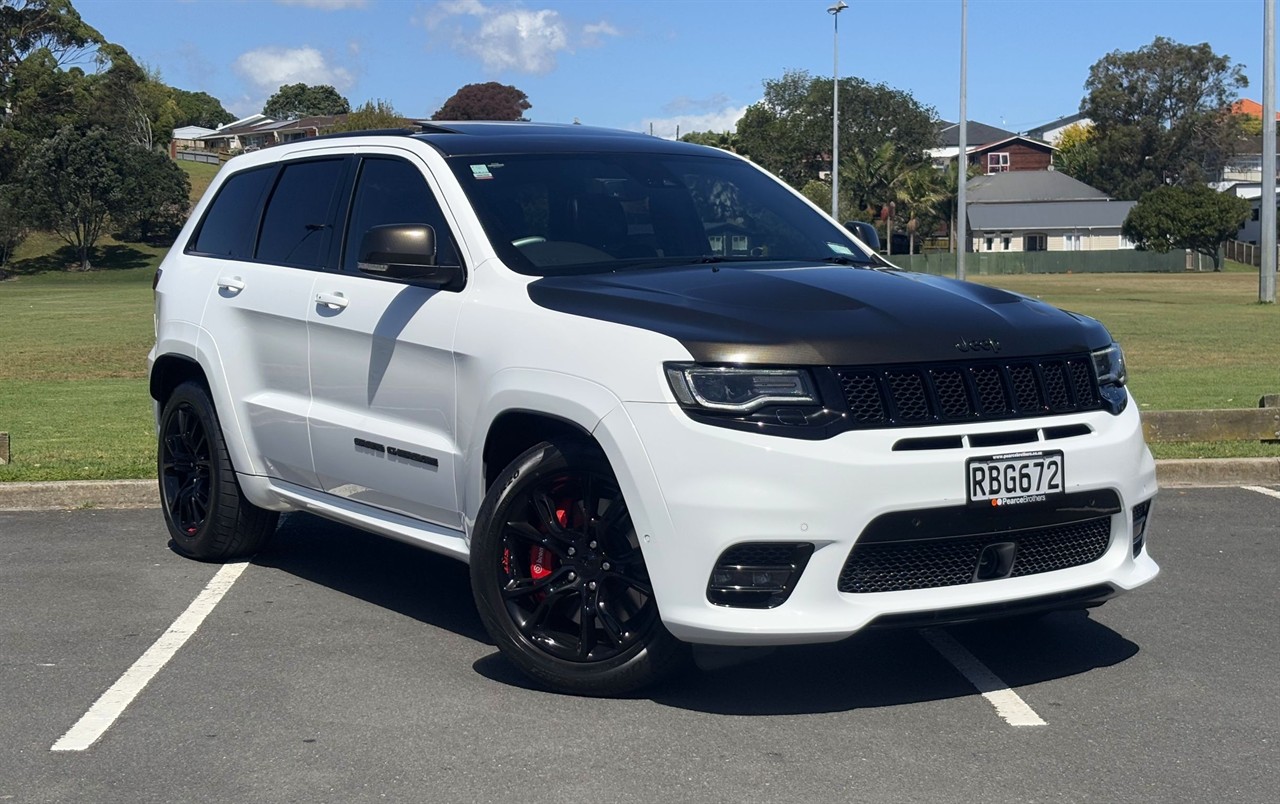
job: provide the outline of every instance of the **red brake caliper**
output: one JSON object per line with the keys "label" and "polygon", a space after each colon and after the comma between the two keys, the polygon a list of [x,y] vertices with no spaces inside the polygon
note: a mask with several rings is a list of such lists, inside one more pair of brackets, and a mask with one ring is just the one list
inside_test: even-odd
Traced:
{"label": "red brake caliper", "polygon": [[[531,546],[529,557],[530,566],[529,567],[530,577],[535,580],[539,580],[552,574],[558,566],[558,562],[553,552],[541,546]],[[568,513],[569,501],[560,501],[557,505],[555,512],[556,518],[561,527],[567,526],[569,518]]]}

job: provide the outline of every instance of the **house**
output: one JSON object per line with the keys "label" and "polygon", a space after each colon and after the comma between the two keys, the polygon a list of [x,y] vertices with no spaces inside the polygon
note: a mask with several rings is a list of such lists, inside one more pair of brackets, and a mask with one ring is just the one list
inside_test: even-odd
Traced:
{"label": "house", "polygon": [[[927,151],[936,167],[942,168],[959,154],[959,124],[948,121],[940,121],[937,130],[937,146]],[[1000,141],[1016,135],[1015,133],[996,127],[970,120],[967,124],[966,133],[966,147],[972,147]]]}
{"label": "house", "polygon": [[[1260,182],[1262,177],[1262,163],[1263,141],[1262,136],[1251,136],[1243,139],[1237,144],[1235,152],[1226,158],[1217,183],[1219,189],[1237,182],[1256,183]],[[1280,150],[1280,135],[1277,135],[1277,146]]]}
{"label": "house", "polygon": [[258,128],[275,123],[273,119],[261,114],[254,114],[221,126],[211,133],[198,138],[207,150],[237,152],[245,150],[253,145],[261,146],[262,137],[254,134]]}
{"label": "house", "polygon": [[1136,202],[1113,200],[1097,189],[1056,171],[1009,171],[974,177],[966,186],[967,206],[968,250],[978,252],[1104,250],[1131,249],[1134,245],[1120,234],[1120,227]]}
{"label": "house", "polygon": [[[1029,170],[1047,170],[1051,168],[1054,147],[1044,142],[974,121],[968,121],[966,135],[966,148],[969,164],[978,166],[986,173]],[[938,146],[928,151],[935,167],[941,168],[957,157],[959,152],[959,124],[941,121],[938,131]]]}
{"label": "house", "polygon": [[[1261,228],[1260,217],[1262,202],[1262,190],[1260,181],[1253,182],[1232,182],[1226,187],[1219,187],[1220,191],[1226,193],[1249,200],[1251,204],[1251,211],[1250,218],[1243,223],[1234,239],[1238,241],[1258,245],[1261,241]],[[1277,189],[1277,205],[1280,209],[1280,189]]]}
{"label": "house", "polygon": [[198,126],[186,126],[173,129],[171,139],[172,146],[177,149],[204,149],[206,144],[202,137],[214,133],[214,129]]}
{"label": "house", "polygon": [[[1230,110],[1232,115],[1241,115],[1261,119],[1263,115],[1263,105],[1250,99],[1240,99],[1232,103]],[[1280,112],[1276,112],[1276,120],[1280,122]]]}
{"label": "house", "polygon": [[970,165],[979,167],[987,174],[1028,171],[1050,171],[1053,164],[1053,154],[1057,149],[1049,144],[1023,135],[1014,135],[1005,139],[968,149],[968,161]]}
{"label": "house", "polygon": [[1086,128],[1092,125],[1092,121],[1082,113],[1077,113],[1047,123],[1027,131],[1026,136],[1057,146],[1064,131],[1074,125],[1079,125]]}

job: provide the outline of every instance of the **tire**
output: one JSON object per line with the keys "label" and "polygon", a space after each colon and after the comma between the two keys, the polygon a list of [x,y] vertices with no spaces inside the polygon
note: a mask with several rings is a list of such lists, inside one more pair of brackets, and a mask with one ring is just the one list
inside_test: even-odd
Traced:
{"label": "tire", "polygon": [[503,654],[530,678],[555,691],[578,695],[607,696],[625,695],[667,677],[692,664],[690,647],[671,636],[661,621],[635,530],[613,472],[604,456],[592,446],[576,442],[543,442],[516,458],[493,484],[480,509],[471,547],[470,571],[474,598],[484,626]]}
{"label": "tire", "polygon": [[256,552],[275,529],[279,514],[253,506],[242,494],[221,431],[215,409],[205,388],[196,382],[186,382],[177,387],[165,403],[160,421],[157,455],[160,498],[166,524],[176,550],[183,555],[204,561],[223,562],[248,556]]}

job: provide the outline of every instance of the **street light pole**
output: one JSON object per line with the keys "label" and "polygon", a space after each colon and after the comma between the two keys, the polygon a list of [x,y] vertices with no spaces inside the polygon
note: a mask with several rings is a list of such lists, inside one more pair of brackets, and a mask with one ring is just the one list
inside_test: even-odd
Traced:
{"label": "street light pole", "polygon": [[959,134],[957,164],[958,168],[957,219],[956,227],[959,231],[956,268],[956,279],[966,280],[965,256],[970,240],[967,230],[967,206],[966,190],[968,165],[967,158],[967,0],[961,0],[960,92],[959,99]]}
{"label": "street light pole", "polygon": [[839,127],[839,113],[838,108],[839,100],[838,53],[838,14],[849,6],[842,0],[838,2],[828,8],[828,12],[833,18],[833,52],[834,56],[833,71],[833,122],[832,167],[832,191],[831,214],[833,219],[839,221],[838,195]]}
{"label": "street light pole", "polygon": [[1263,153],[1260,215],[1262,255],[1259,271],[1259,302],[1274,304],[1276,299],[1277,242],[1276,215],[1276,121],[1275,98],[1275,0],[1264,0],[1263,101]]}

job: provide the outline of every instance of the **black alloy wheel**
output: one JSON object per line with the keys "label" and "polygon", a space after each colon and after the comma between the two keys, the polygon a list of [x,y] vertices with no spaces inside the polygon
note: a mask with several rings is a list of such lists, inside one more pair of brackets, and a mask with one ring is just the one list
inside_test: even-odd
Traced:
{"label": "black alloy wheel", "polygon": [[210,441],[202,421],[189,402],[180,402],[166,419],[160,437],[162,444],[160,452],[160,479],[166,511],[175,528],[189,536],[195,536],[210,512],[212,458]]}
{"label": "black alloy wheel", "polygon": [[175,549],[184,555],[206,561],[226,561],[250,555],[258,550],[275,528],[279,514],[254,506],[243,496],[218,421],[215,409],[206,389],[198,383],[188,381],[178,386],[165,402],[158,429],[157,463],[159,488],[165,521]]}
{"label": "black alloy wheel", "polygon": [[625,693],[659,679],[679,667],[688,647],[674,639],[662,624],[637,535],[625,500],[606,459],[587,445],[543,443],[516,459],[492,488],[477,522],[471,567],[473,586],[483,621],[502,651],[529,675],[556,690],[577,694],[611,695]]}

